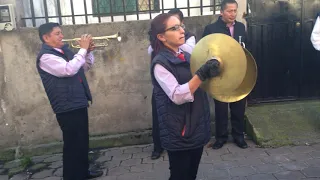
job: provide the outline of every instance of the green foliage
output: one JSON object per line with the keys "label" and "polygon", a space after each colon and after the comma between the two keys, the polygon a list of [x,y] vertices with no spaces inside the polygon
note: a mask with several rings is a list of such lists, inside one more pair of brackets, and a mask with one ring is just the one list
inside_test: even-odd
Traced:
{"label": "green foliage", "polygon": [[25,157],[21,158],[20,162],[20,166],[24,169],[32,165],[33,163],[30,157]]}

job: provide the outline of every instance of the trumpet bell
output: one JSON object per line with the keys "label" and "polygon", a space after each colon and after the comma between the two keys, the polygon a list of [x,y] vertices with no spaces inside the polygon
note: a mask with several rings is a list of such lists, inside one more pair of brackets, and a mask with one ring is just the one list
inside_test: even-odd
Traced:
{"label": "trumpet bell", "polygon": [[210,95],[215,99],[222,102],[235,102],[240,100],[244,98],[251,92],[255,85],[257,76],[257,67],[254,59],[250,52],[244,48],[235,40],[231,37],[225,34],[216,33],[207,36],[201,39],[196,45],[191,55],[191,60],[190,65],[193,76],[197,70],[210,59],[215,58],[220,62],[220,68],[221,72],[219,76],[209,79],[202,83],[201,87]]}
{"label": "trumpet bell", "polygon": [[122,38],[120,33],[119,31],[116,35],[117,40],[120,42],[121,42]]}

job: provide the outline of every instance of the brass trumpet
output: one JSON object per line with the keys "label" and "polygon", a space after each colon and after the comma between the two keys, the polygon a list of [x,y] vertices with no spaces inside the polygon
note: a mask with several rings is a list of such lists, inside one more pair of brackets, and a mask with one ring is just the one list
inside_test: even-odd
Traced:
{"label": "brass trumpet", "polygon": [[[92,40],[96,41],[97,40],[106,40],[107,42],[96,43],[95,41],[95,47],[104,47],[108,46],[108,43],[109,39],[116,39],[120,42],[121,41],[121,37],[120,32],[117,32],[116,34],[108,36],[93,37]],[[76,48],[80,48],[80,45],[75,45],[74,42],[79,40],[82,38],[75,38],[73,39],[63,39],[62,41],[67,43],[71,45],[71,47]]]}

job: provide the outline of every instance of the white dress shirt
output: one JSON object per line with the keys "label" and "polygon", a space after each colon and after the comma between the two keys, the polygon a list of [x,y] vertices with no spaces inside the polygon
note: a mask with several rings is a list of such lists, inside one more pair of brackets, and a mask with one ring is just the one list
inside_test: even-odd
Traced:
{"label": "white dress shirt", "polygon": [[[180,105],[188,102],[192,102],[194,101],[194,97],[190,90],[188,82],[184,84],[179,84],[177,80],[174,75],[161,65],[160,64],[156,64],[154,68],[154,74],[155,78],[163,90],[173,103]],[[176,56],[182,52],[180,49],[176,54]]]}
{"label": "white dress shirt", "polygon": [[[61,57],[51,54],[44,54],[41,56],[39,65],[41,69],[48,73],[57,77],[68,77],[73,76],[78,72],[80,68],[84,68],[85,72],[89,70],[92,66],[94,62],[94,57],[91,51],[89,54],[86,49],[81,48],[78,52],[78,53],[74,55],[73,59],[69,60],[68,62],[64,59]],[[62,50],[57,48],[54,49],[60,52],[62,52]]]}
{"label": "white dress shirt", "polygon": [[313,46],[316,50],[320,51],[320,20],[319,15],[317,18],[311,34],[311,41]]}

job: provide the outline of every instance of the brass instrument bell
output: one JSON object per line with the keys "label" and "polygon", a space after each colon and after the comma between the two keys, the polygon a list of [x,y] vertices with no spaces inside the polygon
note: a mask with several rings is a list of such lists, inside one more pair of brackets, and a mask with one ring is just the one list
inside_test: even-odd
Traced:
{"label": "brass instrument bell", "polygon": [[244,98],[251,92],[255,85],[257,77],[257,68],[255,60],[249,51],[240,45],[241,44],[231,37],[225,34],[215,33],[206,36],[199,41],[196,45],[191,55],[190,65],[193,76],[197,70],[208,60],[213,58],[217,59],[220,63],[220,67],[221,73],[216,77],[209,79],[202,83],[201,88],[202,88],[215,99],[222,102],[235,102],[240,100]]}

